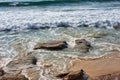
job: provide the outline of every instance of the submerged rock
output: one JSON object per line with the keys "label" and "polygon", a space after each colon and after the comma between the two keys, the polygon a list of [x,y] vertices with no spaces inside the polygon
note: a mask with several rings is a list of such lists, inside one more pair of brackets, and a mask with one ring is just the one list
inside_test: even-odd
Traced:
{"label": "submerged rock", "polygon": [[102,38],[108,35],[105,33],[96,33],[94,34],[90,37],[97,38]]}
{"label": "submerged rock", "polygon": [[120,30],[120,23],[117,23],[117,25],[115,25],[112,27],[116,30]]}
{"label": "submerged rock", "polygon": [[69,27],[70,27],[69,23],[62,22],[58,24],[57,27],[66,27],[64,28]]}
{"label": "submerged rock", "polygon": [[35,57],[31,55],[25,57],[14,59],[16,60],[13,60],[7,64],[5,68],[4,67],[5,72],[12,74],[17,74],[22,73],[20,72],[24,69],[26,69],[30,67],[34,67],[32,66],[36,65],[37,61],[36,57]]}
{"label": "submerged rock", "polygon": [[49,41],[51,42],[42,43],[38,43],[34,46],[34,50],[38,49],[42,49],[53,50],[61,50],[68,47],[68,45],[66,41]]}
{"label": "submerged rock", "polygon": [[36,65],[37,60],[36,57],[30,55],[25,57],[19,58],[17,59],[12,61],[7,64],[8,67],[12,67],[17,66],[18,67],[24,65],[30,65],[31,64]]}
{"label": "submerged rock", "polygon": [[29,80],[29,79],[25,77],[25,76],[20,74],[14,75],[7,74],[7,75],[0,77],[0,80]]}
{"label": "submerged rock", "polygon": [[89,52],[89,51],[92,47],[90,42],[89,42],[84,39],[77,39],[76,41],[75,39],[76,46],[75,44],[75,48],[77,48],[82,52]]}

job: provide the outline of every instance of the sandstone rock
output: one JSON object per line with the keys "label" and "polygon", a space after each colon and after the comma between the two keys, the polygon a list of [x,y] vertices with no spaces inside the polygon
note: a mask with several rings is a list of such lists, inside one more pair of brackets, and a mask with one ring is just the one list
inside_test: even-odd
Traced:
{"label": "sandstone rock", "polygon": [[18,74],[16,75],[7,75],[0,77],[0,80],[30,80],[23,75],[19,74]]}
{"label": "sandstone rock", "polygon": [[77,39],[76,41],[75,39],[76,46],[75,44],[75,48],[80,48],[78,49],[82,52],[88,52],[92,47],[90,43],[91,42],[89,42],[84,39]]}
{"label": "sandstone rock", "polygon": [[3,69],[1,67],[0,69],[0,76],[3,76],[5,73]]}
{"label": "sandstone rock", "polygon": [[78,59],[71,62],[70,65],[72,67],[68,67],[67,69],[70,73],[70,71],[74,72],[72,71],[77,71],[81,69],[87,70],[86,71],[92,79],[88,79],[91,80],[120,80],[120,55],[119,57],[120,53],[119,51],[115,51],[115,52],[108,54],[102,57],[90,59]]}
{"label": "sandstone rock", "polygon": [[9,62],[5,68],[5,71],[8,73],[16,74],[21,72],[22,69],[28,68],[32,66],[36,65],[37,61],[36,57],[35,57],[31,55],[21,58],[16,59],[11,61],[12,62]]}
{"label": "sandstone rock", "polygon": [[112,74],[108,74],[100,76],[95,77],[93,78],[88,79],[90,80],[120,80],[120,73],[114,73]]}
{"label": "sandstone rock", "polygon": [[55,50],[61,50],[68,47],[68,45],[66,41],[49,41],[51,42],[42,43],[38,43],[34,46],[34,50],[38,49],[42,49]]}
{"label": "sandstone rock", "polygon": [[12,67],[19,64],[19,65],[23,64],[27,65],[31,64],[36,65],[37,59],[33,56],[25,56],[27,57],[19,58],[16,60],[14,60],[7,64],[9,65],[6,66],[11,66]]}
{"label": "sandstone rock", "polygon": [[84,76],[85,74],[83,70],[80,71],[72,72],[68,74],[68,75],[63,78],[63,80],[87,80],[89,78],[85,79]]}
{"label": "sandstone rock", "polygon": [[28,69],[27,70],[27,74],[30,79],[31,80],[39,80],[40,74],[39,75],[40,71],[35,69],[36,68],[30,68]]}
{"label": "sandstone rock", "polygon": [[43,66],[47,68],[48,67],[54,66],[52,64],[48,63],[42,63]]}

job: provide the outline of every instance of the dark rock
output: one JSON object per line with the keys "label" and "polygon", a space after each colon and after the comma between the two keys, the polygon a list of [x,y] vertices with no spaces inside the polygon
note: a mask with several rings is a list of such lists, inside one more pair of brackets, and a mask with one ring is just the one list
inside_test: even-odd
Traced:
{"label": "dark rock", "polygon": [[119,23],[115,23],[117,24],[112,27],[116,30],[120,30],[120,23],[118,22]]}
{"label": "dark rock", "polygon": [[84,73],[82,69],[81,71],[72,73],[69,73],[68,75],[63,78],[63,80],[83,80],[83,77]]}
{"label": "dark rock", "polygon": [[16,75],[7,75],[0,77],[0,80],[30,80],[23,75],[19,74],[18,74]]}
{"label": "dark rock", "polygon": [[0,76],[3,76],[5,73],[3,69],[1,67],[0,69]]}
{"label": "dark rock", "polygon": [[69,74],[70,73],[63,73],[61,74],[57,74],[56,77],[59,78],[63,78]]}
{"label": "dark rock", "polygon": [[79,44],[84,43],[89,46],[91,46],[90,43],[91,42],[89,42],[84,39],[78,39],[74,41],[76,42],[74,43]]}
{"label": "dark rock", "polygon": [[57,27],[66,27],[64,28],[69,27],[70,27],[69,23],[62,22],[58,24]]}
{"label": "dark rock", "polygon": [[31,56],[30,59],[32,64],[35,65],[36,65],[37,61],[37,58],[33,56]]}
{"label": "dark rock", "polygon": [[38,49],[42,49],[55,50],[61,50],[68,47],[68,45],[66,41],[52,41],[44,43],[39,43],[34,46],[34,50]]}
{"label": "dark rock", "polygon": [[120,30],[120,25],[118,26],[114,26],[112,27],[116,30]]}
{"label": "dark rock", "polygon": [[76,41],[75,39],[76,46],[75,44],[75,48],[79,48],[79,50],[83,52],[87,52],[92,48],[91,43],[87,41],[84,39],[77,39]]}
{"label": "dark rock", "polygon": [[60,74],[55,77],[62,78],[64,80],[88,80],[88,77],[90,77],[86,74],[85,73],[83,70],[79,70],[81,71],[78,71],[67,73]]}
{"label": "dark rock", "polygon": [[80,24],[82,25],[78,25],[77,27],[89,27],[89,24]]}

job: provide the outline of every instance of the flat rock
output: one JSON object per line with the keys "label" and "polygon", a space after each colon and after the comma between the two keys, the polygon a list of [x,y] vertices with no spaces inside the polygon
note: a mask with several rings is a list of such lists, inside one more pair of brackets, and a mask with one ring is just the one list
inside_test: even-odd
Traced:
{"label": "flat rock", "polygon": [[21,73],[22,70],[27,68],[32,67],[36,65],[37,61],[36,57],[35,57],[31,55],[23,57],[21,57],[13,60],[9,62],[6,66],[7,67],[4,67],[5,72],[15,74]]}
{"label": "flat rock", "polygon": [[32,56],[28,56],[20,58],[19,58],[15,60],[11,61],[7,64],[8,67],[12,67],[22,65],[30,65],[31,64],[36,65],[37,60],[36,57]]}
{"label": "flat rock", "polygon": [[34,46],[34,50],[38,49],[42,49],[53,50],[60,50],[64,49],[68,47],[68,45],[66,41],[48,41],[50,42],[42,43],[38,43]]}

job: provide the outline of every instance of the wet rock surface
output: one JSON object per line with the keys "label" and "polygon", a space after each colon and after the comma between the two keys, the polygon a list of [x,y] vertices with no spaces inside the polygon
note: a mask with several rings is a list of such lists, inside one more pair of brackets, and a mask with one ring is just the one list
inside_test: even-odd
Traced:
{"label": "wet rock surface", "polygon": [[40,76],[39,72],[41,71],[34,68],[30,68],[28,69],[27,70],[27,74],[30,80],[39,80]]}
{"label": "wet rock surface", "polygon": [[63,78],[69,74],[69,72],[65,73],[58,74],[55,76],[58,78]]}
{"label": "wet rock surface", "polygon": [[103,75],[96,77],[88,79],[90,80],[120,80],[120,72],[116,73],[114,73]]}
{"label": "wet rock surface", "polygon": [[92,48],[91,43],[84,39],[77,39],[76,41],[75,39],[76,46],[75,44],[75,48],[77,48],[82,52],[90,52],[88,51]]}
{"label": "wet rock surface", "polygon": [[118,24],[113,26],[114,29],[116,30],[120,30],[120,23],[118,23]]}
{"label": "wet rock surface", "polygon": [[27,56],[25,56],[14,59],[7,64],[4,68],[5,72],[9,73],[10,74],[19,74],[23,71],[22,70],[26,69],[30,67],[34,67],[35,66],[37,62],[37,58],[35,56],[29,55]]}
{"label": "wet rock surface", "polygon": [[7,67],[19,67],[25,65],[32,65],[30,64],[35,65],[36,65],[37,60],[35,56],[33,56],[29,55],[29,56],[19,58],[12,61],[8,63]]}
{"label": "wet rock surface", "polygon": [[85,73],[82,69],[79,71],[75,71],[67,73],[60,74],[55,77],[62,78],[62,80],[88,80],[89,76],[86,74]]}
{"label": "wet rock surface", "polygon": [[5,75],[1,77],[0,76],[0,80],[30,80],[23,75],[19,74],[14,75],[10,74],[7,74]]}
{"label": "wet rock surface", "polygon": [[60,50],[64,49],[68,47],[68,45],[66,41],[48,41],[50,42],[42,43],[38,43],[34,46],[34,50],[38,49],[42,49],[53,50]]}

